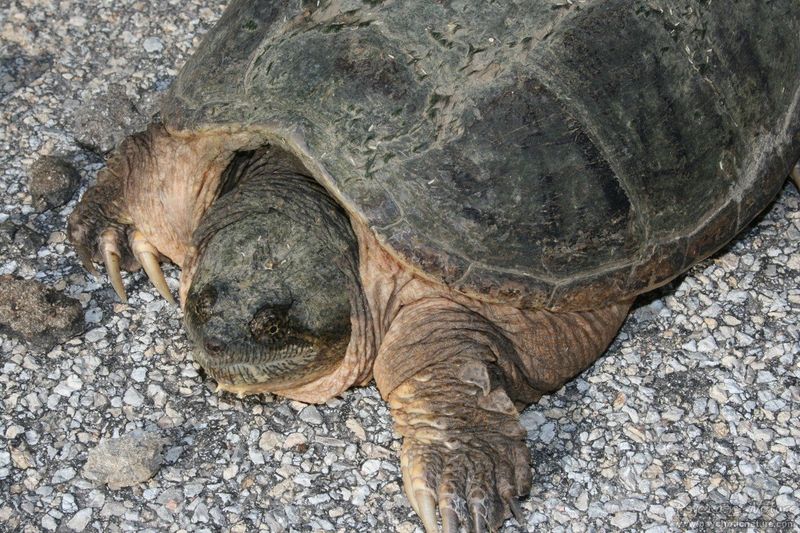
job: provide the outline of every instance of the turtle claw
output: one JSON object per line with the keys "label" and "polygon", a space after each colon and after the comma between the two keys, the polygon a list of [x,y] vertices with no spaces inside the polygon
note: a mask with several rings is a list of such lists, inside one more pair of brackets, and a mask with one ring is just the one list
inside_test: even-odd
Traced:
{"label": "turtle claw", "polygon": [[457,513],[452,508],[443,506],[440,504],[440,512],[442,520],[442,529],[443,533],[458,533],[459,531],[460,522]]}
{"label": "turtle claw", "polygon": [[175,301],[170,291],[158,260],[159,254],[158,250],[147,240],[141,232],[137,230],[133,230],[130,237],[130,246],[135,258],[142,266],[149,279],[156,289],[170,304],[175,305]]}
{"label": "turtle claw", "polygon": [[[86,237],[93,232],[84,231],[80,219],[71,221],[71,238],[75,244],[76,252],[84,268],[95,277],[99,275],[94,265],[95,260],[103,263],[110,283],[121,301],[126,304],[128,300],[122,277],[121,270],[132,271],[142,267],[156,290],[172,305],[176,303],[170,291],[159,263],[160,251],[148,241],[142,232],[122,226],[110,225],[100,230],[98,238]],[[128,235],[127,243],[124,236],[127,231]]]}
{"label": "turtle claw", "polygon": [[120,252],[117,243],[116,231],[109,229],[101,233],[100,242],[100,250],[109,279],[112,286],[122,302],[127,304],[127,297],[121,276],[120,265]]}
{"label": "turtle claw", "polygon": [[[483,438],[469,437],[460,442],[452,449],[441,442],[416,442],[406,436],[401,457],[401,467],[405,491],[413,508],[420,518],[426,533],[435,533],[439,531],[450,533],[458,532],[462,527],[467,531],[482,533],[497,531],[507,516],[513,516],[523,528],[525,520],[516,498],[527,491],[527,487],[512,488],[515,467],[528,468],[525,463],[517,464],[516,458],[519,454],[514,448],[525,444],[515,442],[498,435],[488,435]],[[441,530],[437,523],[437,506],[441,525]]]}
{"label": "turtle claw", "polygon": [[83,267],[87,271],[96,278],[100,275],[99,274],[92,261],[92,257],[91,253],[88,248],[82,245],[78,245],[76,248],[76,253]]}
{"label": "turtle claw", "polygon": [[505,503],[509,508],[511,512],[518,524],[524,531],[528,531],[525,527],[526,522],[520,506],[515,497],[511,496],[507,496],[503,498]]}
{"label": "turtle claw", "polygon": [[416,494],[416,499],[418,507],[418,512],[425,528],[426,533],[437,533],[436,504],[433,495],[428,491],[418,491]]}
{"label": "turtle claw", "polygon": [[790,173],[790,177],[793,181],[796,187],[800,190],[800,161],[798,161],[792,168]]}

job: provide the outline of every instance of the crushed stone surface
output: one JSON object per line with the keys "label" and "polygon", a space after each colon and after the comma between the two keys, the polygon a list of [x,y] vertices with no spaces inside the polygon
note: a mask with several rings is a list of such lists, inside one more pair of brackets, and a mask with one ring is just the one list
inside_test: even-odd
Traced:
{"label": "crushed stone surface", "polygon": [[[188,0],[162,2],[17,0],[0,4],[0,272],[44,283],[80,302],[86,332],[45,350],[14,337],[0,334],[0,531],[342,531],[422,531],[403,493],[398,458],[400,441],[392,429],[388,409],[372,385],[314,407],[266,395],[241,398],[212,392],[214,387],[193,362],[178,310],[165,303],[140,273],[124,275],[130,302],[120,305],[109,285],[86,274],[65,238],[65,226],[78,194],[63,205],[38,213],[28,186],[32,164],[43,156],[61,157],[81,173],[81,191],[94,180],[104,153],[129,132],[142,127],[185,60],[221,13],[225,2]],[[798,530],[800,522],[800,195],[788,185],[768,212],[725,249],[657,293],[641,299],[607,354],[579,377],[524,412],[522,418],[529,435],[534,483],[531,496],[520,503],[530,531],[665,531]],[[85,463],[101,441],[141,431],[163,442],[162,463],[149,479],[116,491],[85,476]],[[178,270],[167,267],[168,283],[177,290]],[[520,531],[510,520],[505,531]]]}

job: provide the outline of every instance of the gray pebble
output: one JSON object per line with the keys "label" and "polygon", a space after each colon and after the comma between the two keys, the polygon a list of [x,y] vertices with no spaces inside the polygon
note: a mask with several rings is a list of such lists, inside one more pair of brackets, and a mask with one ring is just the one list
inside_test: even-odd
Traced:
{"label": "gray pebble", "polygon": [[161,40],[157,37],[149,37],[144,40],[143,45],[144,48],[148,53],[159,52],[163,50],[164,46]]}
{"label": "gray pebble", "polygon": [[630,512],[617,512],[611,519],[611,524],[621,529],[625,529],[630,527],[637,522],[638,518],[636,513]]}
{"label": "gray pebble", "polygon": [[66,467],[56,471],[53,476],[51,480],[52,483],[55,484],[63,483],[72,479],[73,479],[76,473],[74,469],[70,467]]}
{"label": "gray pebble", "polygon": [[314,425],[318,425],[322,424],[323,420],[321,415],[315,406],[309,405],[302,410],[299,415],[299,418],[305,422]]}
{"label": "gray pebble", "polygon": [[83,384],[82,380],[78,376],[71,374],[64,380],[60,382],[53,390],[56,393],[62,396],[68,397],[74,392],[80,390]]}
{"label": "gray pebble", "polygon": [[88,342],[95,343],[104,338],[107,334],[107,330],[104,326],[100,326],[89,331],[83,336]]}
{"label": "gray pebble", "polygon": [[89,452],[87,461],[83,469],[84,478],[107,484],[113,490],[138,484],[150,478],[157,472],[163,461],[161,450],[166,440],[155,434],[136,430],[118,438],[104,439],[93,449]]}
{"label": "gray pebble", "polygon": [[142,405],[144,398],[135,388],[129,387],[124,394],[123,401],[127,404],[136,407],[138,407]]}
{"label": "gray pebble", "polygon": [[89,523],[91,519],[92,515],[92,508],[84,508],[76,513],[67,523],[68,528],[73,531],[80,532],[84,530]]}

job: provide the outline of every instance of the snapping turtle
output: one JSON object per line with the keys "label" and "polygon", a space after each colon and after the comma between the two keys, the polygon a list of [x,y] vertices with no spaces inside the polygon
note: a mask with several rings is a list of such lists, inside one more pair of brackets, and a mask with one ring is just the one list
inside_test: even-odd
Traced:
{"label": "snapping turtle", "polygon": [[320,1],[233,2],[177,78],[162,105],[162,121],[121,143],[69,219],[69,235],[87,269],[102,261],[117,293],[126,299],[120,269],[144,268],[160,293],[172,299],[158,262],[167,258],[182,268],[180,298],[196,359],[223,390],[246,394],[267,391],[314,403],[374,378],[404,439],[401,460],[405,490],[427,531],[437,530],[437,506],[444,530],[455,531],[460,524],[478,531],[497,528],[531,486],[529,458],[517,412],[586,368],[608,347],[636,295],[664,284],[725,244],[772,200],[800,153],[800,10],[794,0],[740,1],[735,6],[698,0],[560,2],[394,2]]}

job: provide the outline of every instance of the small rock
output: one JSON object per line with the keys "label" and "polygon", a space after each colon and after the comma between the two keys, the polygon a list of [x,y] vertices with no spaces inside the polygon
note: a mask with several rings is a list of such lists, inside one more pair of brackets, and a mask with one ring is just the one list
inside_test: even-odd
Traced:
{"label": "small rock", "polygon": [[166,440],[153,433],[147,433],[138,429],[118,438],[105,439],[100,442],[98,446],[90,451],[83,472],[85,478],[107,484],[113,490],[138,484],[152,477],[159,469],[163,461],[163,457],[161,452]]}
{"label": "small rock", "polygon": [[32,196],[35,209],[40,212],[61,206],[67,203],[75,193],[80,182],[80,176],[73,166],[64,159],[53,156],[42,156],[31,167],[28,188]]}
{"label": "small rock", "polygon": [[92,508],[84,508],[79,511],[71,518],[67,524],[67,527],[74,531],[83,531],[86,527],[91,519],[92,512]]}
{"label": "small rock", "polygon": [[145,50],[149,53],[159,52],[163,50],[164,46],[161,40],[157,37],[147,37],[143,42],[143,46]]}
{"label": "small rock", "polygon": [[238,465],[232,464],[223,470],[223,474],[222,475],[224,480],[229,480],[233,478],[237,475],[238,471]]}
{"label": "small rock", "polygon": [[74,469],[70,467],[66,467],[56,471],[52,478],[52,483],[55,484],[63,483],[70,480],[74,477],[76,473]]}
{"label": "small rock", "polygon": [[24,470],[31,467],[33,464],[33,459],[29,451],[25,449],[21,448],[17,448],[12,446],[10,449],[11,459],[14,465],[18,468]]}
{"label": "small rock", "polygon": [[588,508],[588,495],[587,491],[582,491],[577,498],[575,504],[576,508],[584,513]]}
{"label": "small rock", "polygon": [[53,531],[58,527],[58,525],[54,518],[49,515],[44,515],[41,521],[42,527],[48,530]]}
{"label": "small rock", "polygon": [[712,336],[708,336],[698,342],[697,343],[697,350],[704,353],[709,353],[715,351],[718,347],[715,340]]}
{"label": "small rock", "polygon": [[209,519],[209,514],[207,504],[200,502],[195,509],[192,518],[192,522],[201,522],[206,523]]}
{"label": "small rock", "polygon": [[754,474],[758,471],[757,467],[752,463],[743,460],[739,462],[738,468],[742,475],[746,476],[750,476]]}
{"label": "small rock", "polygon": [[611,524],[621,529],[624,529],[629,527],[636,523],[637,519],[637,514],[632,512],[618,512],[613,516],[611,520]]}
{"label": "small rock", "polygon": [[348,429],[350,429],[359,440],[366,440],[367,436],[365,431],[361,424],[357,420],[350,418],[346,420],[345,424]]}
{"label": "small rock", "polygon": [[97,323],[101,322],[103,315],[102,309],[98,307],[94,307],[86,311],[85,316],[85,321],[88,323]]}
{"label": "small rock", "polygon": [[273,450],[278,447],[281,441],[281,436],[277,433],[270,431],[265,431],[261,436],[259,440],[259,448],[264,451],[268,451]]}
{"label": "small rock", "polygon": [[555,423],[549,422],[540,427],[539,438],[542,442],[547,443],[551,442],[555,436]]}
{"label": "small rock", "polygon": [[623,428],[623,432],[628,436],[634,440],[640,443],[646,443],[646,436],[644,432],[638,427],[633,425],[628,425]]}
{"label": "small rock", "polygon": [[106,337],[107,331],[106,327],[101,326],[88,331],[84,337],[87,341],[94,343]]}
{"label": "small rock", "polygon": [[298,485],[306,487],[311,487],[313,483],[313,477],[306,473],[300,473],[293,477],[292,481]]}
{"label": "small rock", "polygon": [[132,387],[129,387],[126,391],[123,397],[123,401],[127,404],[136,407],[138,407],[142,405],[144,399],[142,395],[138,391]]}
{"label": "small rock", "polygon": [[65,378],[67,379],[60,382],[53,390],[55,393],[68,398],[72,393],[81,389],[83,385],[82,380],[77,375],[71,374]]}
{"label": "small rock", "polygon": [[79,301],[70,297],[35,280],[26,280],[10,275],[0,276],[0,331],[24,340],[36,347],[47,350],[79,334],[84,328],[84,314]]}
{"label": "small rock", "polygon": [[288,435],[283,444],[283,449],[288,449],[307,443],[307,438],[301,433],[293,433]]}
{"label": "small rock", "polygon": [[369,477],[376,473],[380,468],[380,461],[375,459],[370,459],[366,461],[362,464],[361,471],[363,475]]}
{"label": "small rock", "polygon": [[300,419],[305,422],[314,425],[318,425],[322,424],[323,420],[321,415],[317,409],[313,405],[309,405],[302,410],[299,415]]}

